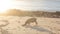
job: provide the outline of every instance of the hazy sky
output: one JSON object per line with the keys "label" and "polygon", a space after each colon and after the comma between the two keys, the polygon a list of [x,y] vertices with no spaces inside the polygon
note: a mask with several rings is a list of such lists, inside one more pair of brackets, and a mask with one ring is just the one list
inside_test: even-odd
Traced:
{"label": "hazy sky", "polygon": [[[1,0],[0,1],[0,7],[1,7],[3,3],[3,7],[5,7],[6,9],[15,8],[20,9],[24,10],[22,9],[27,10],[54,10],[58,11],[59,10],[60,12],[60,0],[4,0],[6,1],[2,0],[4,2],[1,2]],[[2,4],[1,5],[1,3],[2,3]]]}
{"label": "hazy sky", "polygon": [[17,3],[15,4],[17,8],[18,7],[19,9],[32,10],[57,10],[55,11],[60,10],[60,0],[17,0],[13,2]]}

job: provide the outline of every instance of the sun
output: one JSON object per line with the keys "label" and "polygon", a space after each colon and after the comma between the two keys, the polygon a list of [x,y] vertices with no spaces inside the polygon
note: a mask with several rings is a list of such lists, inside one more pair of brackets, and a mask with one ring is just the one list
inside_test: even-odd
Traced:
{"label": "sun", "polygon": [[0,15],[2,13],[6,13],[8,11],[6,10],[13,9],[24,9],[22,5],[25,5],[25,2],[21,1],[11,0],[0,0]]}
{"label": "sun", "polygon": [[7,11],[5,10],[11,9],[9,8],[13,5],[12,4],[10,0],[0,0],[0,13],[5,13]]}
{"label": "sun", "polygon": [[0,8],[0,13],[5,13],[7,9],[4,7],[5,8]]}

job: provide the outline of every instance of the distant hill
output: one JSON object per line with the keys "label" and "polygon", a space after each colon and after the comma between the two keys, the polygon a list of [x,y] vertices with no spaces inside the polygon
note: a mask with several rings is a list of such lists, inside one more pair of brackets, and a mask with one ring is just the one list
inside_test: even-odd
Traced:
{"label": "distant hill", "polygon": [[47,12],[43,11],[27,11],[16,9],[11,9],[7,10],[7,13],[5,14],[0,14],[0,15],[7,16],[32,16],[43,17],[50,17],[53,18],[51,17],[55,18],[53,17],[58,18],[60,17],[60,12],[59,11],[53,12],[49,12],[45,11]]}

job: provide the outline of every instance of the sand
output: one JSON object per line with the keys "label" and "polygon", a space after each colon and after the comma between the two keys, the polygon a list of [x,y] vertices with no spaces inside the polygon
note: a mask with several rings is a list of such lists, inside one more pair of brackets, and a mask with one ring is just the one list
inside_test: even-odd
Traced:
{"label": "sand", "polygon": [[[0,27],[0,34],[60,34],[60,18],[46,18],[46,17],[36,17],[38,23],[38,25],[35,25],[35,24],[30,24],[30,25],[24,27],[22,26],[25,23],[27,19],[32,18],[32,17],[28,17],[27,15],[26,17],[19,17],[19,16],[0,16],[0,25],[1,27]],[[3,21],[3,20],[6,20],[6,21]],[[2,26],[2,25],[5,25],[5,26]],[[5,25],[6,23],[7,25]],[[8,21],[6,22],[6,21]],[[8,24],[7,23],[8,23]],[[31,25],[31,26],[30,26]]]}

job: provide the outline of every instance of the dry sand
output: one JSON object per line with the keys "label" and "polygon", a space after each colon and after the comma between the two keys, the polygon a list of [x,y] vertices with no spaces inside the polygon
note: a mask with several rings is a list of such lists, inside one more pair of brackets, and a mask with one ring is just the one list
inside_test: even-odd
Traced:
{"label": "dry sand", "polygon": [[[22,26],[25,22],[27,19],[31,18],[33,17],[26,17],[28,16],[24,17],[14,16],[0,16],[0,23],[1,23],[0,26],[3,26],[1,27],[0,28],[0,34],[60,34],[60,18],[48,18],[40,17],[36,17],[37,19],[38,25],[37,26],[33,26],[35,24],[31,24],[32,26],[28,26],[24,27]],[[7,20],[9,22],[1,21],[1,20]],[[8,23],[8,25],[4,26],[1,25],[6,25],[4,24]]]}

